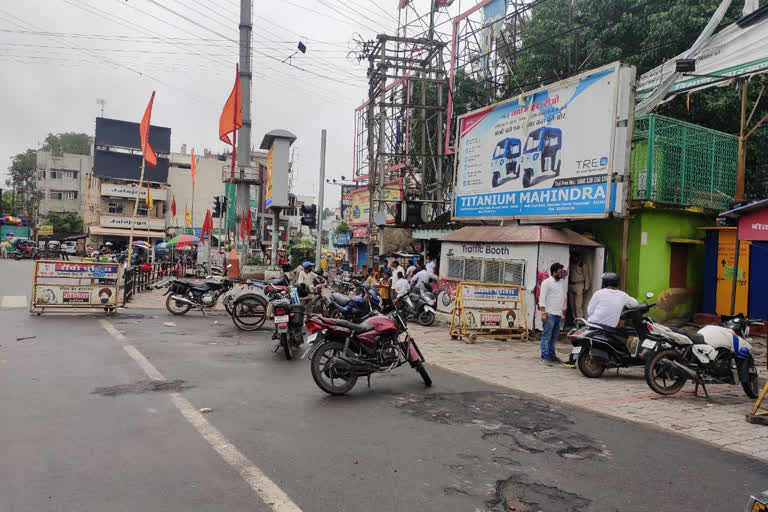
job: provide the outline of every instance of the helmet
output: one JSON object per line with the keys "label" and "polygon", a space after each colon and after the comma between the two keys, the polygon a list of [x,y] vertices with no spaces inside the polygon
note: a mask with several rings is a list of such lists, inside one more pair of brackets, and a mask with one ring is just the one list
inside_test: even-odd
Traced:
{"label": "helmet", "polygon": [[312,267],[315,265],[311,262],[306,262],[302,265],[304,269],[311,267]]}
{"label": "helmet", "polygon": [[618,276],[614,273],[609,272],[602,275],[602,288],[616,288],[619,284],[619,280]]}
{"label": "helmet", "polygon": [[296,288],[299,296],[301,298],[303,298],[310,294],[309,293],[310,291],[308,285],[305,283],[299,283]]}

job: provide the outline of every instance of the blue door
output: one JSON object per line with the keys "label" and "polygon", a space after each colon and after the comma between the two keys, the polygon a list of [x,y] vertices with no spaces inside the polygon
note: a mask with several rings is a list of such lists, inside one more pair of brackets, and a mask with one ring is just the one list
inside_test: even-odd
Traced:
{"label": "blue door", "polygon": [[752,242],[751,246],[749,274],[748,309],[748,316],[751,318],[767,319],[768,315],[768,268],[765,264],[768,259],[768,242]]}
{"label": "blue door", "polygon": [[359,245],[357,251],[357,256],[356,269],[361,271],[363,263],[367,264],[367,245]]}

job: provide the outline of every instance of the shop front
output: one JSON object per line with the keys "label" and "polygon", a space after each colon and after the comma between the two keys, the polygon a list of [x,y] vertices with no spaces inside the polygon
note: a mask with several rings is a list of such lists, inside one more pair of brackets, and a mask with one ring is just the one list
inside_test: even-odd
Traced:
{"label": "shop front", "polygon": [[568,306],[569,310],[576,310],[578,301],[582,310],[586,305],[592,292],[599,288],[603,270],[604,250],[600,244],[568,229],[560,229],[536,225],[514,225],[510,226],[466,226],[441,238],[441,250],[438,270],[441,291],[438,296],[438,312],[450,314],[453,308],[458,282],[478,282],[488,284],[513,285],[521,286],[528,325],[537,328],[541,327],[540,317],[536,315],[539,285],[549,276],[549,267],[556,262],[561,263],[572,274],[579,276],[579,288],[574,287],[575,283],[568,288],[571,292]]}

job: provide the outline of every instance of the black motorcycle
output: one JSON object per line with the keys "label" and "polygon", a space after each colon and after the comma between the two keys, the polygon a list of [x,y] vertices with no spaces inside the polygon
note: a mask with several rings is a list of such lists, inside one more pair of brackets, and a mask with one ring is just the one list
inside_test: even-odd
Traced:
{"label": "black motorcycle", "polygon": [[287,360],[291,360],[296,352],[303,343],[305,305],[300,300],[309,294],[309,287],[303,284],[293,287],[288,287],[287,292],[281,292],[279,297],[273,303],[274,327],[272,339],[278,341],[273,350],[277,352],[282,346]]}
{"label": "black motorcycle", "polygon": [[[634,308],[625,309],[621,316],[622,320],[630,320],[632,324],[632,329],[614,328],[599,324],[590,323],[583,319],[579,319],[579,325],[568,334],[573,346],[572,357],[576,358],[578,367],[582,374],[590,378],[599,378],[607,368],[624,368],[632,366],[645,366],[645,361],[643,344],[647,338],[653,337],[648,326],[653,320],[645,316],[654,304],[649,304],[645,301]],[[628,344],[628,339],[633,336],[637,338],[637,342],[631,350]],[[649,292],[646,296],[649,300],[653,294]]]}
{"label": "black motorcycle", "polygon": [[174,315],[184,315],[192,308],[199,308],[205,315],[205,309],[212,309],[217,303],[220,297],[233,288],[233,287],[239,280],[226,278],[221,281],[210,279],[200,284],[178,279],[171,280],[168,290],[163,294],[168,296],[166,300],[166,307],[169,312]]}

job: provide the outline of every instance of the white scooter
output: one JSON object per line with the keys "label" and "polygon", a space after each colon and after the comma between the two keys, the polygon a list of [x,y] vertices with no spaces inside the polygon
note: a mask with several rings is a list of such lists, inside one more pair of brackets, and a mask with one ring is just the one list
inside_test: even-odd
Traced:
{"label": "white scooter", "polygon": [[650,388],[661,395],[671,395],[680,391],[688,378],[696,384],[695,393],[701,385],[707,398],[706,383],[735,384],[734,369],[746,394],[751,398],[757,398],[759,392],[758,377],[752,354],[752,348],[748,341],[749,326],[763,322],[745,319],[742,314],[734,317],[722,317],[720,325],[709,325],[702,328],[695,334],[654,323],[648,328],[657,338],[645,340],[642,345],[646,355],[645,378]]}

